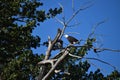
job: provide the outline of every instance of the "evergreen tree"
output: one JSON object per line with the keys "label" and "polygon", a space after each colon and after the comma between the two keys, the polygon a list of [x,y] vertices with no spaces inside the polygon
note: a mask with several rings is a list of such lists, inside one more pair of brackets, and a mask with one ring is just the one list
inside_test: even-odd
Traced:
{"label": "evergreen tree", "polygon": [[[41,38],[38,36],[34,36],[33,37],[32,32],[37,26],[39,27],[41,22],[43,22],[48,19],[50,18],[54,18],[56,15],[61,13],[62,12],[62,8],[53,8],[55,9],[50,8],[48,12],[38,7],[42,7],[43,3],[38,0],[1,0],[0,3],[0,80],[35,80],[40,73],[41,75],[40,69],[41,65],[38,65],[38,62],[43,61],[46,55],[42,54],[38,55],[39,54],[34,54],[31,48],[35,48],[40,47],[40,42]],[[61,70],[57,73],[53,72],[49,78],[51,80],[119,80],[120,78],[120,73],[116,70],[106,77],[101,73],[99,69],[94,72],[92,72],[88,73],[88,69],[89,69],[91,65],[86,61],[82,61],[81,59],[70,57],[72,56],[66,56],[66,57],[56,68],[56,70]],[[72,46],[66,47],[69,48],[69,53],[75,55],[83,57],[91,50],[96,39],[94,38],[88,38],[86,42],[83,46],[78,47]],[[61,40],[57,40],[57,42],[56,39],[51,42],[54,43],[50,51],[55,50],[61,48],[65,49],[67,49],[62,47],[58,46],[59,42],[64,42]],[[47,68],[43,77],[48,73],[52,66],[48,64],[44,66]],[[54,57],[52,58],[59,59],[62,54],[59,55]],[[48,41],[43,44],[48,47]],[[94,52],[98,52],[95,50],[94,48]],[[59,29],[57,30],[60,32],[61,33]],[[53,42],[56,41],[55,43]],[[61,49],[59,50],[62,51]]]}
{"label": "evergreen tree", "polygon": [[40,25],[40,22],[44,22],[45,20],[55,16],[60,13],[62,12],[61,8],[57,9],[58,8],[52,9],[51,8],[48,12],[44,10],[36,9],[44,4],[42,2],[35,0],[1,0],[0,3],[0,73],[2,80],[25,80],[34,79],[35,77],[38,73],[38,69],[37,62],[43,59],[43,55],[33,54],[31,48],[35,48],[40,46],[40,37],[36,36],[34,36],[31,34],[35,27]]}

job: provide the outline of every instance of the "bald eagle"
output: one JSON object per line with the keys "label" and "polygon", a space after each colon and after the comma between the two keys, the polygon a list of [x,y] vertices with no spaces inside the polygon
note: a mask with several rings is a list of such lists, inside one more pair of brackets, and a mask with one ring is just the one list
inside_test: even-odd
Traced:
{"label": "bald eagle", "polygon": [[64,37],[67,38],[68,41],[72,44],[79,44],[79,40],[78,40],[75,38],[66,34],[65,33]]}

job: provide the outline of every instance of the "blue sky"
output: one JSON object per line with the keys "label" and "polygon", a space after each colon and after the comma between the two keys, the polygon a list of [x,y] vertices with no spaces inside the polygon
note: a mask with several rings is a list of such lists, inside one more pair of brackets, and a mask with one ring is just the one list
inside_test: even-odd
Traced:
{"label": "blue sky", "polygon": [[[87,9],[80,12],[72,21],[69,25],[71,25],[75,23],[80,23],[79,25],[74,27],[68,28],[66,29],[65,33],[72,32],[76,32],[80,34],[69,34],[79,39],[83,39],[85,40],[88,36],[88,35],[91,31],[93,27],[93,25],[103,20],[107,19],[107,21],[99,26],[97,28],[95,32],[96,33],[96,37],[100,43],[96,46],[100,46],[98,45],[103,44],[102,46],[103,48],[118,49],[120,50],[120,36],[119,38],[120,32],[120,0],[78,0],[74,0],[74,8],[75,10],[79,9],[80,6],[83,6],[90,1],[91,3],[91,1],[95,4],[93,6]],[[50,19],[48,20],[47,20],[43,23],[33,31],[33,35],[37,35],[41,37],[41,43],[48,40],[47,39],[48,35],[53,39],[56,33],[58,28],[61,28],[61,30],[63,26],[54,19]],[[64,9],[64,14],[67,21],[73,13],[72,6],[72,0],[49,0],[51,1],[45,0],[40,0],[45,4],[39,9],[43,9],[47,10],[50,8],[52,8],[59,7],[59,3],[63,5]],[[106,51],[98,53],[98,55],[95,54],[91,51],[87,57],[95,57],[110,63],[111,64],[117,67],[117,68],[120,72],[120,64],[119,62],[120,60],[119,55],[120,57],[120,52],[114,52]],[[114,69],[109,66],[103,63],[97,61],[91,60],[89,60],[93,63],[98,67],[95,67],[93,64],[90,70],[96,70],[99,66],[102,70],[102,71],[105,75],[110,73],[110,72]],[[36,53],[45,53],[46,49],[45,47],[41,46],[40,48],[34,49],[32,50]],[[59,15],[56,17],[62,20],[62,14],[60,15]],[[68,43],[66,39],[64,38],[61,39],[66,43]],[[53,54],[55,54],[54,52]]]}

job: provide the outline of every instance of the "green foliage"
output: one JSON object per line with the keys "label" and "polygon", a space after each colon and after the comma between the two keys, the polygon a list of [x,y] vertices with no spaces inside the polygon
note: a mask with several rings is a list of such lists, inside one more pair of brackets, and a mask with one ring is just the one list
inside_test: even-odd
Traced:
{"label": "green foliage", "polygon": [[78,53],[76,55],[83,57],[84,56],[89,52],[87,51],[91,51],[90,50],[93,46],[94,41],[95,43],[95,38],[89,38],[85,41],[87,42],[79,48],[78,49],[76,52]]}
{"label": "green foliage", "polygon": [[93,74],[92,70],[90,73],[86,78],[89,80],[105,80],[105,78],[101,72],[100,73],[100,69],[97,69]]}
{"label": "green foliage", "polygon": [[21,80],[25,79],[30,80],[28,79],[33,78],[34,79],[38,73],[37,73],[39,68],[38,67],[37,62],[41,60],[38,58],[41,58],[37,55],[32,54],[32,51],[28,50],[27,50],[25,51],[20,55],[14,59],[13,59],[5,66],[4,66],[2,75],[3,79],[7,79],[6,78],[9,80],[15,80],[20,79],[18,80],[23,79]]}
{"label": "green foliage", "polygon": [[[80,61],[79,63],[75,64],[69,64],[69,66],[67,62],[66,65],[67,67],[64,66],[64,69],[61,65],[61,68],[63,68],[61,72],[56,74],[58,76],[54,76],[53,80],[60,80],[58,79],[67,80],[76,80],[80,79],[80,80],[84,79],[87,71],[88,71],[88,70],[90,66],[90,65],[87,61],[83,62]],[[64,72],[67,72],[71,74],[67,74]],[[65,69],[67,70],[64,70]],[[84,75],[84,78],[83,77]]]}
{"label": "green foliage", "polygon": [[40,25],[40,22],[44,22],[45,20],[57,15],[58,14],[62,12],[61,8],[50,9],[48,12],[45,12],[45,10],[40,10],[40,7],[44,4],[37,0],[0,0],[0,75],[3,80],[18,80],[16,79],[24,80],[28,80],[31,78],[35,78],[36,74],[37,76],[39,67],[37,66],[37,62],[41,61],[43,59],[44,55],[37,55],[32,53],[31,48],[35,48],[40,47],[40,37],[36,36],[34,36],[31,34],[35,27]]}
{"label": "green foliage", "polygon": [[109,75],[107,77],[108,80],[114,80],[112,79],[119,80],[120,80],[120,72],[119,72],[116,70],[114,71]]}
{"label": "green foliage", "polygon": [[57,9],[59,8],[52,9],[52,7],[49,11],[48,15],[52,14],[51,15],[52,17],[56,16],[56,15],[61,13],[62,12],[62,8]]}

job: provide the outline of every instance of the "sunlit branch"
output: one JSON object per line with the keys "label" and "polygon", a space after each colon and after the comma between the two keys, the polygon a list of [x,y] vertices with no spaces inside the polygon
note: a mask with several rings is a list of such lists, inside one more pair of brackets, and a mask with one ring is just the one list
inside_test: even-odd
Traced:
{"label": "sunlit branch", "polygon": [[45,60],[38,62],[38,65],[44,65],[49,63],[49,65],[50,63],[53,68],[53,66],[55,61],[57,61],[57,59],[48,59],[50,60]]}
{"label": "sunlit branch", "polygon": [[60,24],[64,25],[64,24],[61,20],[56,17],[55,18]]}
{"label": "sunlit branch", "polygon": [[68,54],[68,48],[66,48],[63,53],[61,57],[60,55],[60,59],[59,57],[58,59],[53,66],[45,76],[44,76],[42,80],[48,80],[48,79],[51,74],[52,73],[53,73],[55,69],[61,61],[63,61]]}
{"label": "sunlit branch", "polygon": [[[48,37],[48,41],[49,45],[48,43],[48,49],[46,50],[46,54],[44,60],[48,60],[50,57],[51,52],[54,45],[58,40],[61,34],[61,30],[59,28],[58,31],[53,41],[51,41],[50,37]],[[41,80],[43,77],[46,69],[46,67],[47,66],[43,65],[41,67],[41,72],[38,77],[38,80]],[[43,80],[44,80],[45,79],[43,79]]]}

